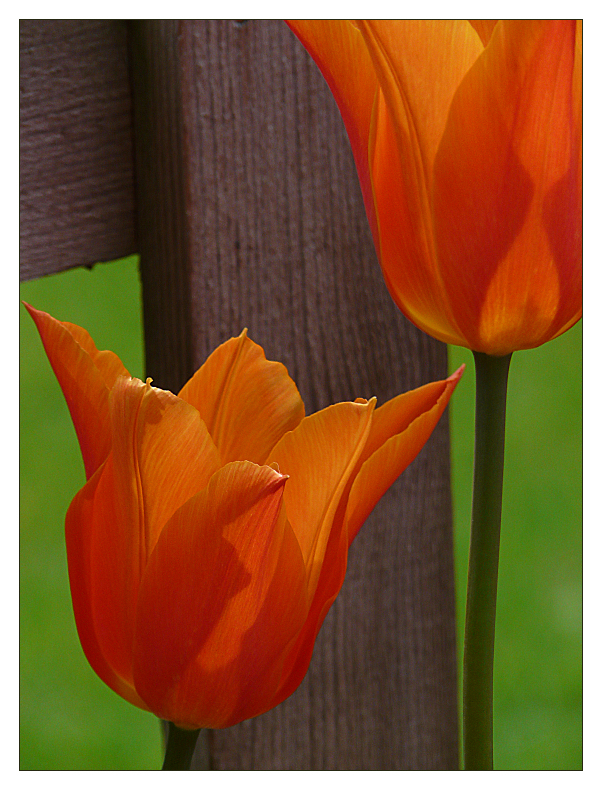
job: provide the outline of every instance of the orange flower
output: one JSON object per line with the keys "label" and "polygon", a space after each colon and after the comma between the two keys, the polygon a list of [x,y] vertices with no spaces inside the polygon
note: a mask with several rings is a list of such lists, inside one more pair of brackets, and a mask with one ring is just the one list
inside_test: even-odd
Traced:
{"label": "orange flower", "polygon": [[400,309],[420,328],[441,340],[497,356],[540,345],[569,329],[581,317],[581,118],[582,110],[581,23],[573,20],[468,21],[464,20],[326,21],[305,20],[288,23],[318,64],[338,103],[352,146],[376,248],[389,291]]}
{"label": "orange flower", "polygon": [[441,415],[463,371],[394,398],[375,411],[375,399],[340,403],[307,417],[298,391],[283,365],[265,360],[264,352],[243,333],[218,347],[177,396],[131,377],[115,354],[97,349],[86,331],[28,306],[72,414],[88,479],[71,504],[66,517],[67,554],[74,611],[83,651],[99,677],[126,700],[184,728],[222,728],[265,712],[292,694],[307,672],[316,635],[342,584],[349,545],[377,501],[421,449]]}

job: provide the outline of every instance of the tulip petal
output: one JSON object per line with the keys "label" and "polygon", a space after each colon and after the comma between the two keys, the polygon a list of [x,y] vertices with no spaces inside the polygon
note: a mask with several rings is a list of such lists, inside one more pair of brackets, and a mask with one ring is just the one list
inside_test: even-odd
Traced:
{"label": "tulip petal", "polygon": [[95,508],[97,489],[105,467],[101,467],[73,499],[66,516],[66,542],[70,585],[74,614],[81,645],[91,666],[100,678],[117,693],[131,703],[144,709],[148,709],[135,690],[131,682],[131,678],[127,679],[117,674],[107,659],[97,637],[92,608],[92,591],[93,575],[91,566]]}
{"label": "tulip petal", "polygon": [[287,658],[282,674],[283,680],[273,701],[275,706],[292,694],[306,674],[311,658],[315,641],[325,617],[341,588],[346,571],[348,547],[376,503],[399,475],[416,456],[432,432],[464,370],[464,365],[446,380],[432,383],[392,399],[374,411],[370,433],[356,465],[357,475],[350,478],[338,508],[325,552],[322,569],[305,624]]}
{"label": "tulip petal", "polygon": [[302,626],[307,612],[305,569],[299,547],[281,506],[285,477],[270,468],[243,462],[232,462],[213,475],[208,487],[179,508],[163,531],[150,560],[140,590],[134,662],[135,687],[155,713],[183,727],[224,727],[263,711],[279,682],[283,652]]}
{"label": "tulip petal", "polygon": [[282,681],[271,702],[270,707],[274,707],[290,696],[302,682],[308,670],[317,636],[327,614],[342,586],[347,568],[348,543],[344,520],[344,509],[339,507],[328,539],[321,571],[307,617],[299,634],[286,656],[281,675]]}
{"label": "tulip petal", "polygon": [[472,20],[468,20],[473,27],[477,32],[482,42],[483,46],[487,46],[498,20],[493,19],[481,20]]}
{"label": "tulip petal", "polygon": [[281,472],[290,476],[285,491],[284,498],[287,515],[299,543],[307,569],[309,596],[313,596],[318,582],[335,514],[348,480],[356,465],[368,436],[375,400],[368,403],[338,403],[304,419],[297,429],[283,437],[270,456],[270,462],[276,462]]}
{"label": "tulip petal", "polygon": [[378,79],[395,126],[407,133],[425,185],[429,188],[433,163],[446,123],[450,105],[457,88],[468,70],[483,51],[483,46],[476,31],[466,20],[360,20],[358,24],[366,42]]}
{"label": "tulip petal", "polygon": [[420,328],[445,342],[464,344],[465,340],[455,321],[453,306],[450,302],[436,264],[434,241],[430,210],[426,188],[416,162],[408,133],[395,129],[391,115],[383,100],[378,102],[374,132],[372,159],[372,173],[374,192],[378,208],[379,260],[389,292],[401,311]]}
{"label": "tulip petal", "polygon": [[156,389],[135,379],[120,377],[114,386],[109,399],[112,433],[112,451],[104,466],[93,502],[90,550],[91,599],[96,635],[105,657],[117,674],[133,686],[131,665],[134,626],[139,586],[149,556],[165,523],[182,504],[204,487],[219,464],[217,451],[197,411],[171,393]]}
{"label": "tulip petal", "polygon": [[[136,504],[129,507],[143,508],[146,558],[151,555],[159,533],[167,521],[182,504],[205,487],[220,465],[218,452],[197,410],[170,392],[153,387],[136,379],[120,379],[111,392],[110,401],[113,436],[113,453],[116,472],[123,481],[136,481]],[[124,490],[123,502],[130,497]]]}
{"label": "tulip petal", "polygon": [[367,213],[376,245],[378,241],[377,223],[372,188],[368,153],[372,116],[379,86],[369,54],[359,29],[349,20],[287,20],[287,24],[307,49],[319,68],[333,94],[343,118],[354,156]]}
{"label": "tulip petal", "polygon": [[109,350],[98,350],[88,332],[84,329],[70,322],[62,322],[63,326],[67,329],[76,341],[91,358],[95,365],[98,369],[109,391],[119,376],[124,376],[130,377],[129,373],[117,355],[113,352]]}
{"label": "tulip petal", "polygon": [[456,319],[471,348],[499,355],[540,344],[580,315],[574,307],[580,304],[580,129],[575,114],[575,90],[581,90],[575,79],[576,26],[574,20],[500,20],[485,50],[466,75],[455,94],[435,164],[433,200],[440,272],[455,306]]}
{"label": "tulip petal", "polygon": [[239,337],[231,339],[216,349],[180,392],[179,397],[191,404],[199,411],[219,451],[222,465],[235,460],[249,460],[258,464],[264,463],[270,450],[285,433],[296,427],[304,416],[304,406],[296,386],[281,363],[266,360],[263,349],[248,338],[245,330]]}
{"label": "tulip petal", "polygon": [[402,394],[384,404],[374,412],[371,431],[358,464],[359,470],[353,481],[349,495],[346,513],[348,541],[352,542],[364,522],[382,496],[405,469],[416,457],[428,439],[439,420],[464,370],[464,365],[445,381],[430,383],[410,392]]}
{"label": "tulip petal", "polygon": [[33,319],[40,334],[46,353],[64,394],[77,435],[88,480],[107,458],[110,448],[110,427],[108,401],[109,391],[119,376],[129,376],[128,372],[116,355],[109,351],[99,352],[87,332],[73,324],[58,321],[45,312],[37,310],[24,303]]}
{"label": "tulip petal", "polygon": [[560,285],[559,303],[556,316],[549,329],[545,339],[553,339],[574,325],[582,316],[582,72],[582,20],[576,20],[572,85],[570,89],[572,104],[572,121],[570,125],[570,158],[566,173],[550,189],[543,202],[543,220],[553,257],[558,266]]}
{"label": "tulip petal", "polygon": [[374,195],[378,211],[379,258],[388,288],[401,310],[422,329],[447,342],[463,342],[438,272],[431,204],[432,165],[454,91],[469,67],[482,51],[483,47],[475,30],[466,21],[416,20],[389,21],[361,20],[358,24],[365,38],[383,93],[376,110],[371,148],[371,164]]}

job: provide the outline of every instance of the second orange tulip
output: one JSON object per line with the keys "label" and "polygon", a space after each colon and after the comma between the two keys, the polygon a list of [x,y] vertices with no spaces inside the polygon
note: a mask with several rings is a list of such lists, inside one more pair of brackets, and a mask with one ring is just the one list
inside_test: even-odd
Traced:
{"label": "second orange tulip", "polygon": [[338,103],[352,145],[376,249],[389,291],[401,310],[420,328],[440,340],[497,356],[540,345],[570,328],[581,317],[581,119],[582,107],[581,22],[573,20],[304,20],[288,22],[322,71]]}

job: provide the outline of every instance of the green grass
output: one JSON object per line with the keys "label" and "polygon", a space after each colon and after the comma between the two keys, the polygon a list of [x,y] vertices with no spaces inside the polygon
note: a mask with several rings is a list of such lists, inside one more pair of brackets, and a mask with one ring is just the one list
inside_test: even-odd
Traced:
{"label": "green grass", "polygon": [[[496,671],[496,768],[578,769],[581,764],[581,327],[541,348],[516,354],[510,372],[506,474],[502,538]],[[83,465],[67,409],[30,317],[21,309],[20,434],[21,571],[20,575],[21,725],[21,769],[150,769],[160,767],[160,732],[155,718],[123,701],[98,679],[85,659],[78,640],[71,609],[63,533],[64,516],[71,499],[84,482]],[[140,287],[134,258],[96,266],[91,272],[82,268],[22,285],[21,298],[59,318],[87,328],[99,348],[115,350],[133,375],[143,376]],[[468,370],[452,400],[453,459],[456,524],[459,634],[462,628],[470,506],[473,428],[474,375],[471,355],[462,349],[451,349],[451,367],[467,361]]]}

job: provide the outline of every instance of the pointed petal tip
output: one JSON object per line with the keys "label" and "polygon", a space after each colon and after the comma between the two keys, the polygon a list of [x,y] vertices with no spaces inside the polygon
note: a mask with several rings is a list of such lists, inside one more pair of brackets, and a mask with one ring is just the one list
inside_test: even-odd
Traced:
{"label": "pointed petal tip", "polygon": [[371,414],[377,406],[377,400],[376,396],[372,396],[369,400],[363,397],[358,397],[352,402],[356,405],[364,407],[368,409]]}
{"label": "pointed petal tip", "polygon": [[65,322],[61,321],[43,310],[37,309],[22,299],[21,302],[28,312],[38,327],[41,325],[38,323],[47,320],[53,324],[64,325]]}
{"label": "pointed petal tip", "polygon": [[274,468],[275,464],[269,466],[276,475],[268,485],[268,490],[275,493],[278,489],[283,488],[286,482],[290,476],[287,474],[281,474],[279,470]]}
{"label": "pointed petal tip", "polygon": [[249,461],[234,461],[225,466],[230,466],[237,467],[242,475],[266,474],[264,481],[263,490],[265,494],[271,495],[277,493],[279,489],[283,488],[290,476],[289,474],[284,474],[280,472],[279,465],[275,462],[267,464],[259,464]]}
{"label": "pointed petal tip", "polygon": [[41,311],[35,308],[28,303],[23,300],[20,301],[27,310],[33,319],[36,320],[36,316],[42,313],[44,311]]}
{"label": "pointed petal tip", "polygon": [[270,468],[277,473],[284,482],[289,479],[290,476],[287,474],[283,474],[280,472],[280,468],[278,463],[274,461],[268,464],[269,468]]}
{"label": "pointed petal tip", "polygon": [[[362,399],[364,403],[360,403],[367,408],[371,415],[374,411],[377,404],[377,400],[376,396],[372,396],[369,400]],[[357,402],[361,399],[357,399],[356,402]]]}
{"label": "pointed petal tip", "polygon": [[447,381],[456,385],[463,375],[466,368],[466,364],[464,362],[456,371],[447,378]]}

